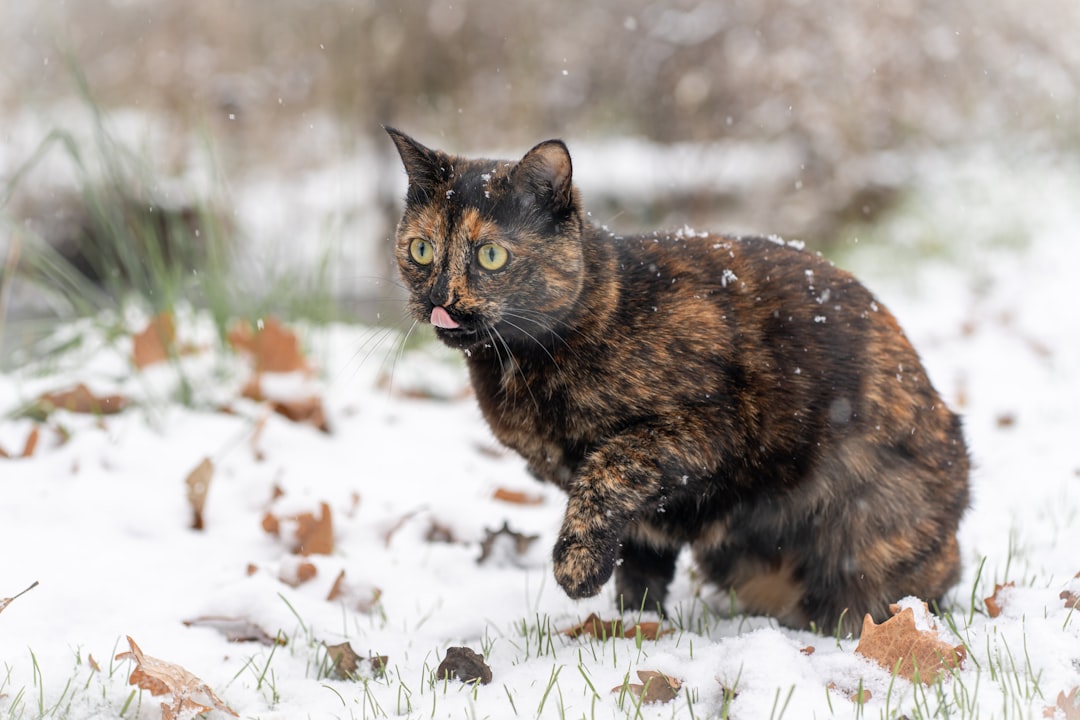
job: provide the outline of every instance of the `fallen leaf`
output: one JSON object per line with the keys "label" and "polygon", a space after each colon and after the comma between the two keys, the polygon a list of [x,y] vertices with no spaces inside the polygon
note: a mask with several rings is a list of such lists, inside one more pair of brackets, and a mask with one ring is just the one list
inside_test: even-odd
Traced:
{"label": "fallen leaf", "polygon": [[318,574],[317,567],[312,563],[305,560],[294,565],[290,565],[281,569],[278,579],[291,587],[297,587],[315,578]]}
{"label": "fallen leaf", "polygon": [[332,554],[334,546],[333,525],[331,511],[327,503],[322,502],[320,506],[320,514],[317,518],[313,513],[307,512],[283,518],[278,517],[268,510],[261,520],[262,529],[271,534],[280,536],[282,521],[295,522],[295,544],[291,552],[304,556]]}
{"label": "fallen leaf", "polygon": [[[1080,592],[1076,592],[1069,590],[1064,590],[1059,594],[1059,598],[1063,600],[1065,608],[1074,609],[1080,608]],[[1080,578],[1080,572],[1074,578]]]}
{"label": "fallen leaf", "polygon": [[184,620],[183,624],[188,627],[204,627],[216,630],[227,638],[229,642],[240,643],[255,642],[268,646],[279,645],[283,646],[288,644],[283,635],[272,636],[251,620],[244,618],[217,616],[203,616],[189,620]]}
{"label": "fallen leaf", "polygon": [[375,607],[381,597],[382,592],[379,588],[370,586],[363,588],[354,586],[345,580],[345,570],[341,570],[334,583],[327,597],[327,601],[342,601],[360,613],[368,613]]}
{"label": "fallen leaf", "polygon": [[446,655],[436,670],[436,679],[440,680],[456,678],[465,683],[472,683],[478,681],[482,684],[489,684],[492,679],[492,673],[490,668],[485,662],[482,656],[469,648],[465,647],[451,647],[447,649]]}
{"label": "fallen leaf", "polygon": [[255,423],[250,439],[250,445],[254,458],[258,462],[263,462],[266,456],[261,447],[262,436],[269,417],[269,414],[263,414]]}
{"label": "fallen leaf", "polygon": [[452,544],[458,542],[450,527],[435,520],[431,520],[427,531],[425,535],[425,541],[431,543],[441,543]]}
{"label": "fallen leaf", "polygon": [[988,615],[992,618],[996,618],[1001,614],[1003,607],[1002,601],[999,597],[1000,591],[1006,588],[1010,588],[1015,587],[1015,582],[1011,581],[1004,584],[996,584],[992,595],[984,600]]}
{"label": "fallen leaf", "polygon": [[36,449],[39,439],[39,428],[35,425],[31,430],[24,445],[21,457],[26,458],[32,457]]}
{"label": "fallen leaf", "polygon": [[485,529],[486,537],[481,543],[481,554],[477,559],[477,563],[482,564],[491,558],[497,545],[501,545],[500,539],[510,539],[510,552],[506,554],[512,562],[526,554],[533,543],[539,539],[539,535],[527,535],[514,531],[509,528],[508,522],[504,522],[502,527],[496,531]]}
{"label": "fallen leaf", "polygon": [[322,400],[315,396],[305,398],[279,401],[271,401],[270,406],[273,411],[296,423],[308,424],[325,433],[329,434],[331,430],[327,420]]}
{"label": "fallen leaf", "polygon": [[335,645],[324,645],[332,664],[331,669],[338,678],[348,680],[356,678],[360,658],[351,647],[350,643],[348,641]]}
{"label": "fallen leaf", "polygon": [[199,530],[204,530],[204,511],[208,489],[214,473],[214,467],[210,458],[204,458],[188,475],[185,482],[187,490],[187,498],[193,512],[192,529]]}
{"label": "fallen leaf", "polygon": [[959,668],[966,657],[966,651],[962,645],[954,647],[939,639],[934,629],[921,631],[916,627],[914,611],[909,607],[880,624],[875,624],[869,614],[865,616],[860,639],[855,652],[876,662],[887,670],[912,681],[917,677],[927,686],[949,668]]}
{"label": "fallen leaf", "polygon": [[500,501],[520,505],[538,505],[544,502],[543,496],[499,487],[493,492],[493,498]]}
{"label": "fallen leaf", "polygon": [[612,688],[612,692],[622,692],[624,688],[640,699],[643,704],[664,703],[674,700],[682,686],[682,681],[659,672],[647,670],[638,670],[637,674],[642,684],[628,683]]}
{"label": "fallen leaf", "polygon": [[809,656],[815,653],[815,646],[808,646],[801,649],[800,652],[805,655]]}
{"label": "fallen leaf", "polygon": [[624,633],[624,637],[630,639],[636,638],[639,634],[645,639],[654,641],[664,636],[675,632],[674,628],[662,629],[660,622],[651,621],[647,621],[629,627]]}
{"label": "fallen leaf", "polygon": [[296,532],[297,545],[296,552],[305,556],[316,554],[323,555],[329,555],[333,552],[334,546],[333,526],[330,506],[323,501],[320,505],[320,514],[317,519],[312,513],[303,513],[294,517],[298,525]]}
{"label": "fallen leaf", "polygon": [[1067,694],[1063,691],[1059,692],[1055,706],[1048,706],[1044,709],[1043,716],[1047,718],[1052,718],[1056,717],[1056,710],[1063,710],[1065,720],[1080,720],[1080,686],[1075,687]]}
{"label": "fallen leaf", "polygon": [[39,583],[35,580],[29,587],[9,598],[0,598],[0,613],[13,601],[36,587]]}
{"label": "fallen leaf", "polygon": [[92,654],[88,654],[88,664],[93,672],[101,672],[101,667],[95,659]]}
{"label": "fallen leaf", "polygon": [[163,312],[152,318],[145,329],[133,337],[133,361],[136,367],[141,369],[153,364],[166,360],[175,352],[175,343],[176,337],[174,320],[171,313]]}
{"label": "fallen leaf", "polygon": [[228,332],[228,339],[235,349],[249,352],[254,360],[256,373],[271,372],[279,372],[284,373],[307,369],[307,364],[296,335],[274,317],[269,317],[259,321],[259,327],[256,332],[248,323],[237,324]]}
{"label": "fallen leaf", "polygon": [[323,432],[330,434],[331,430],[327,420],[322,400],[317,396],[289,399],[271,399],[266,396],[261,388],[260,376],[256,375],[247,382],[241,390],[241,395],[246,398],[258,402],[267,402],[273,412],[293,422],[311,425]]}
{"label": "fallen leaf", "polygon": [[129,401],[125,397],[118,395],[95,395],[86,385],[79,383],[71,389],[42,394],[38,399],[37,404],[46,416],[56,409],[61,409],[76,413],[102,415],[118,413],[127,408]]}
{"label": "fallen leaf", "polygon": [[[217,709],[235,717],[239,716],[221,700],[206,683],[182,667],[144,654],[132,638],[128,636],[130,651],[118,654],[115,659],[132,659],[137,663],[129,678],[129,684],[147,690],[154,696],[171,695],[173,699],[172,706],[162,702],[162,718],[175,718],[186,713],[199,714]],[[198,702],[193,696],[199,697]],[[205,704],[209,700],[210,705]]]}
{"label": "fallen leaf", "polygon": [[849,698],[852,702],[861,705],[872,699],[872,693],[868,690],[856,690]]}
{"label": "fallen leaf", "polygon": [[624,634],[621,620],[604,621],[595,613],[591,613],[587,618],[577,625],[565,629],[559,632],[571,638],[575,638],[586,635],[604,639],[615,637],[622,637]]}

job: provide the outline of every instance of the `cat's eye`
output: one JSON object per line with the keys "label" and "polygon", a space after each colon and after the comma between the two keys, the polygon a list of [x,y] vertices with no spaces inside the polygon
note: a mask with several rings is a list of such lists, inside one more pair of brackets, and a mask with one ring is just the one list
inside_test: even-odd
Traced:
{"label": "cat's eye", "polygon": [[413,238],[409,248],[412,259],[417,263],[421,265],[428,265],[432,263],[434,259],[434,252],[433,247],[430,242],[422,238]]}
{"label": "cat's eye", "polygon": [[477,256],[480,265],[485,269],[491,271],[497,270],[503,267],[506,263],[509,257],[508,251],[501,246],[493,243],[487,243],[479,247]]}

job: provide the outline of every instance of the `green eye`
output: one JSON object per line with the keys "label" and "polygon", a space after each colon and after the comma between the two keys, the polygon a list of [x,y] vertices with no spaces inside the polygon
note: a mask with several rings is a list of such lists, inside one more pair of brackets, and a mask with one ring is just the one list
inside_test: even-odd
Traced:
{"label": "green eye", "polygon": [[417,263],[421,265],[428,265],[432,263],[434,258],[433,247],[429,242],[421,238],[415,238],[411,241],[409,249],[412,259]]}
{"label": "green eye", "polygon": [[493,243],[488,243],[481,246],[478,251],[478,260],[482,268],[491,271],[497,270],[505,265],[509,257],[508,251],[504,248]]}

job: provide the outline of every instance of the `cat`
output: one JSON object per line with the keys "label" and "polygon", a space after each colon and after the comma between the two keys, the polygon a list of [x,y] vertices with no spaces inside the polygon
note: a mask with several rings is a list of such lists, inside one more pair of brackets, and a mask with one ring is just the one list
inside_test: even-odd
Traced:
{"label": "cat", "polygon": [[523,456],[532,475],[562,487],[569,499],[553,553],[554,578],[571,599],[597,595],[614,573],[617,601],[623,609],[663,610],[680,549],[688,544],[704,578],[733,594],[743,612],[771,615],[787,626],[858,632],[864,614],[883,620],[889,604],[911,594],[936,603],[958,579],[960,564],[956,531],[969,500],[969,460],[960,420],[942,401],[896,320],[856,278],[815,254],[773,238],[733,237],[688,231],[619,237],[590,223],[572,179],[571,155],[562,140],[540,142],[517,162],[460,158],[427,147],[388,127],[409,179],[404,212],[396,231],[395,257],[408,292],[407,311],[448,346],[462,350],[479,406],[496,439]]}

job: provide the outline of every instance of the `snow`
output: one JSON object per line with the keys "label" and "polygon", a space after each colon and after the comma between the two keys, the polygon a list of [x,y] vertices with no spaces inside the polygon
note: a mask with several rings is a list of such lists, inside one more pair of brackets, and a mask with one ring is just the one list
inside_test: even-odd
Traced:
{"label": "snow", "polygon": [[[917,347],[942,395],[963,412],[974,461],[974,503],[960,530],[965,573],[946,603],[960,637],[943,620],[935,622],[946,641],[968,644],[969,657],[959,674],[926,693],[854,654],[855,641],[784,629],[769,619],[728,616],[715,589],[700,587],[688,557],[682,557],[670,600],[675,632],[656,640],[569,638],[558,633],[593,612],[615,618],[611,584],[597,598],[571,602],[552,580],[550,556],[565,501],[559,490],[532,481],[519,458],[498,448],[479,415],[458,357],[431,342],[406,351],[382,330],[340,325],[301,329],[316,375],[275,377],[263,387],[287,397],[316,393],[324,400],[332,434],[290,422],[238,394],[250,371],[244,359],[217,351],[209,319],[195,312],[178,317],[179,337],[202,349],[177,364],[132,370],[129,338],[110,339],[105,319],[86,319],[58,331],[83,340],[73,351],[0,376],[0,448],[18,451],[34,425],[13,412],[42,393],[83,382],[98,393],[118,392],[135,400],[135,408],[102,419],[59,411],[45,426],[33,457],[0,461],[0,599],[41,582],[0,612],[0,716],[28,717],[48,716],[115,719],[128,699],[130,662],[111,660],[132,636],[146,654],[181,665],[207,682],[241,717],[636,717],[634,702],[609,691],[640,670],[658,670],[685,682],[674,702],[641,707],[641,717],[719,717],[726,701],[735,717],[868,717],[931,714],[940,701],[953,702],[950,716],[1037,717],[1062,692],[1080,684],[1080,617],[1063,606],[1061,591],[1079,592],[1080,486],[1080,328],[1073,313],[1080,219],[1076,173],[1047,177],[1046,167],[952,169],[945,164],[931,168],[923,203],[885,229],[897,233],[897,251],[862,242],[839,263],[856,271],[895,314]],[[287,521],[279,538],[261,528],[268,510],[282,518],[317,510],[324,501],[332,509],[335,553],[311,558],[317,577],[294,588],[278,579],[296,572]],[[495,680],[477,688],[431,678],[447,648],[458,644],[484,653]],[[182,624],[200,616],[242,617],[289,639],[284,647],[229,643],[218,631]],[[324,645],[347,641],[360,656],[388,655],[388,674],[377,678],[365,664],[358,682],[326,677]],[[202,531],[191,530],[184,479],[207,456],[215,465]],[[939,255],[898,261],[926,235],[919,220],[942,222],[956,246]],[[482,564],[480,543],[505,523],[515,532],[539,537],[520,554],[506,541]],[[158,701],[142,692],[123,717],[158,718]],[[492,498],[498,487],[538,495],[542,503],[518,506]],[[999,593],[1003,614],[989,619],[981,601],[1008,579],[1017,585]],[[343,601],[325,599],[341,570],[350,589]],[[190,408],[175,402],[181,375],[195,392]],[[995,228],[1023,231],[1017,242],[998,242]],[[861,687],[872,693],[863,709],[848,698]],[[988,178],[974,198],[962,178]],[[428,541],[433,525],[456,542]],[[146,320],[134,315],[124,321],[133,332]],[[378,593],[371,611],[353,609]],[[965,715],[954,697],[971,704]],[[90,671],[91,654],[103,671]]]}

